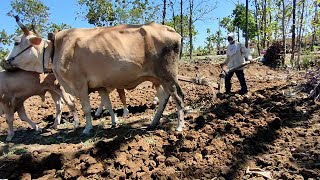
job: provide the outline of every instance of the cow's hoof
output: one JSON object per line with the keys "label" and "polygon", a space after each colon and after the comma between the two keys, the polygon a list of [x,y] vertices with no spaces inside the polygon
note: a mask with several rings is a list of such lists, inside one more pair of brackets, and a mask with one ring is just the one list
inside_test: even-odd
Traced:
{"label": "cow's hoof", "polygon": [[123,117],[124,117],[128,116],[129,112],[129,110],[128,109],[124,109],[123,112]]}
{"label": "cow's hoof", "polygon": [[92,118],[96,119],[100,117],[102,115],[99,113],[95,113],[94,117]]}
{"label": "cow's hoof", "polygon": [[85,128],[82,133],[84,135],[89,135],[92,128]]}
{"label": "cow's hoof", "polygon": [[4,141],[8,142],[11,142],[13,137],[14,136],[7,136],[6,140]]}
{"label": "cow's hoof", "polygon": [[119,127],[119,124],[117,123],[114,124],[113,125],[112,123],[111,128],[115,128]]}
{"label": "cow's hoof", "polygon": [[149,125],[146,129],[147,131],[151,131],[155,130],[155,127],[157,127],[153,125]]}
{"label": "cow's hoof", "polygon": [[36,125],[35,125],[33,129],[36,131],[42,131],[42,129],[38,127],[40,126]]}
{"label": "cow's hoof", "polygon": [[182,132],[183,130],[182,126],[177,128],[176,129],[177,132]]}
{"label": "cow's hoof", "polygon": [[38,125],[36,129],[34,129],[36,133],[42,133],[43,129],[38,127]]}
{"label": "cow's hoof", "polygon": [[[74,127],[75,129],[79,127],[79,121],[74,121]],[[89,129],[89,131],[90,131],[90,130]]]}
{"label": "cow's hoof", "polygon": [[114,119],[115,125],[118,123],[118,118],[119,117],[115,116],[115,121]]}
{"label": "cow's hoof", "polygon": [[53,124],[52,127],[52,129],[58,129],[58,124]]}

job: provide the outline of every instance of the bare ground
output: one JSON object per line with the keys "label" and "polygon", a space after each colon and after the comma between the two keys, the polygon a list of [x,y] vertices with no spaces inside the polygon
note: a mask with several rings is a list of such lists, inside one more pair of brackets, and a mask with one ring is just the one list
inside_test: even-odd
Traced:
{"label": "bare ground", "polygon": [[[156,111],[151,106],[152,97],[155,93],[150,83],[143,83],[134,90],[127,91],[127,100],[129,105],[130,115],[126,118],[121,118],[122,106],[116,92],[112,93],[113,106],[119,116],[120,124],[118,128],[111,129],[110,117],[105,111],[101,118],[93,120],[95,127],[91,135],[87,137],[81,135],[85,122],[81,113],[81,128],[74,130],[68,109],[64,108],[63,122],[56,131],[51,129],[55,110],[53,103],[49,95],[43,103],[39,97],[32,97],[25,102],[28,115],[43,128],[41,132],[35,132],[25,123],[16,118],[14,125],[16,133],[12,143],[4,143],[7,130],[5,119],[1,116],[0,139],[0,178],[19,179],[151,179],[264,179],[261,175],[245,173],[247,168],[259,168],[272,174],[274,179],[320,179],[320,118],[319,107],[300,89],[304,82],[302,73],[277,72],[256,64],[245,70],[250,91],[247,97],[237,95],[227,98],[218,95],[217,99],[212,99],[212,93],[208,87],[185,83],[181,83],[186,96],[185,100],[186,108],[186,127],[183,133],[176,133],[174,129],[176,125],[176,109],[173,102],[169,102],[160,124],[155,131],[144,131]],[[219,68],[215,65],[204,62],[197,62],[192,64],[181,64],[179,74],[191,76],[201,75],[207,77],[213,82],[218,82]],[[94,113],[100,101],[98,93],[91,93],[92,112]],[[238,82],[234,78],[234,91],[239,89]],[[81,110],[78,102],[77,109]]]}

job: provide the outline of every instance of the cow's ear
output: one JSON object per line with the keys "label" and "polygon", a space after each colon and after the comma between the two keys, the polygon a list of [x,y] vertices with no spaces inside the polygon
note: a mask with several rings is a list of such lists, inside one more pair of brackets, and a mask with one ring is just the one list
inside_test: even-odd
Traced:
{"label": "cow's ear", "polygon": [[36,46],[40,45],[41,41],[42,43],[42,38],[38,37],[31,37],[29,40],[29,41],[32,45],[36,45]]}

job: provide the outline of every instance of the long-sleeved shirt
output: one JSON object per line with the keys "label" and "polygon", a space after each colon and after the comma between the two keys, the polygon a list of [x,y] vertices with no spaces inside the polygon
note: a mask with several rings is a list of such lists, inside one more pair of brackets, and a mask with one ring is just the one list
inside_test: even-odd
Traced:
{"label": "long-sleeved shirt", "polygon": [[[245,62],[245,58],[246,58],[251,61],[252,57],[250,54],[250,50],[248,49],[242,44],[238,42],[233,43],[235,44],[230,44],[228,45],[226,55],[227,53],[227,58],[224,63],[225,64],[227,64],[228,69],[230,69],[239,66]],[[240,68],[240,70],[242,69],[244,68]]]}

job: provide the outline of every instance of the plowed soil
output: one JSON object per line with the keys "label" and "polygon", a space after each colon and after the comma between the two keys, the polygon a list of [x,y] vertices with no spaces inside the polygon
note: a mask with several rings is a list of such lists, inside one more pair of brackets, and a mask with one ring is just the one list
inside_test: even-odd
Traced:
{"label": "plowed soil", "polygon": [[[110,93],[114,108],[119,118],[119,127],[111,128],[111,119],[106,110],[100,118],[93,119],[94,129],[89,137],[81,135],[85,122],[79,103],[77,107],[81,116],[81,127],[73,130],[72,117],[64,106],[63,121],[56,131],[51,128],[54,119],[55,107],[50,96],[46,95],[46,99],[43,103],[40,97],[31,97],[25,103],[28,116],[42,128],[41,132],[32,131],[28,124],[15,117],[14,125],[16,134],[11,143],[4,142],[7,131],[7,126],[4,117],[0,118],[1,125],[0,130],[0,178],[19,179],[267,179],[258,174],[246,172],[247,169],[252,170],[256,168],[271,174],[274,179],[320,179],[320,108],[308,96],[303,90],[304,79],[303,72],[293,72],[275,71],[255,63],[245,70],[249,91],[247,96],[234,95],[229,98],[219,94],[215,99],[209,87],[181,82],[182,87],[185,93],[186,118],[186,127],[182,133],[174,132],[177,122],[176,108],[173,101],[169,101],[160,124],[153,132],[145,130],[156,112],[152,105],[152,99],[155,93],[150,83],[143,83],[134,90],[126,91],[130,113],[128,117],[122,118],[122,106],[116,92]],[[217,82],[220,71],[217,65],[200,61],[190,64],[184,63],[180,65],[179,74],[193,77],[198,76],[205,76],[212,82]],[[90,93],[93,115],[100,102],[100,96],[96,93]],[[233,91],[239,90],[238,80],[234,77]]]}

